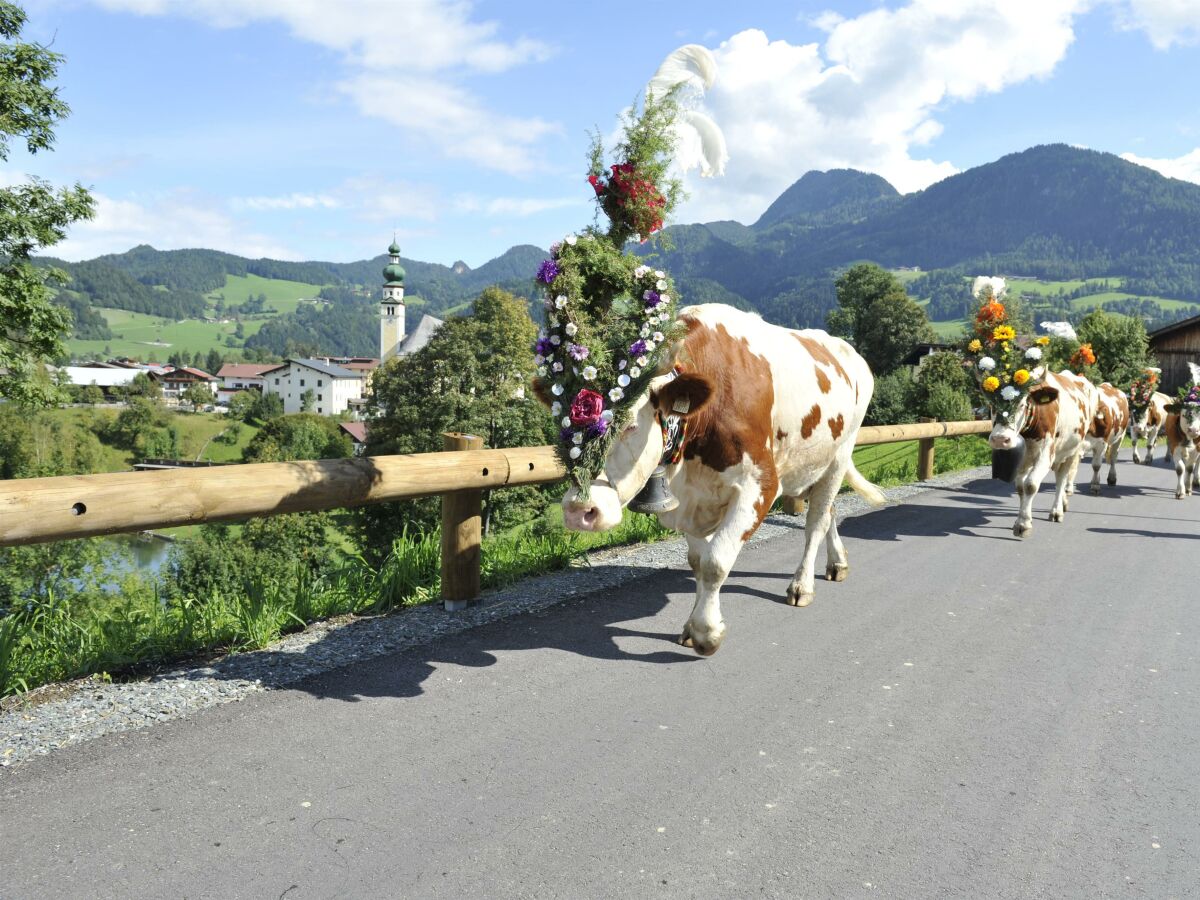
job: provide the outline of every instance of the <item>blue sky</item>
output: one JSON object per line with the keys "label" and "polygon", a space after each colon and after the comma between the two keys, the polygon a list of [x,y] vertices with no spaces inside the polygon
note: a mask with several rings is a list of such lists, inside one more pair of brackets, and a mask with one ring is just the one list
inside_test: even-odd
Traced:
{"label": "blue sky", "polygon": [[1200,180],[1200,0],[904,0],[816,3],[612,0],[604,5],[491,0],[27,0],[27,35],[66,55],[58,83],[74,113],[60,128],[55,152],[31,157],[15,151],[0,172],[5,183],[33,174],[59,184],[80,180],[99,196],[97,219],[75,227],[54,253],[75,260],[148,242],[157,248],[211,247],[250,256],[344,261],[375,256],[397,232],[405,257],[477,266],[517,243],[547,244],[593,218],[584,169],[589,129],[612,132],[616,114],[632,101],[664,56],[684,42],[712,49],[721,73],[703,103],[727,135],[731,158],[721,179],[686,178],[690,195],[677,220],[755,219],[777,195],[809,169],[851,167],[877,172],[905,192],[1033,144],[1062,141],[1129,156],[1176,177]]}

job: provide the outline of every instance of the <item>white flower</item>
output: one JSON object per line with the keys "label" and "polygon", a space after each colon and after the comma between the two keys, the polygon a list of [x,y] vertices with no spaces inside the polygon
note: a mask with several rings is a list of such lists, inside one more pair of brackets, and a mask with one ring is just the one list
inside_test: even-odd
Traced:
{"label": "white flower", "polygon": [[600,418],[607,423],[611,423],[614,417],[614,412],[610,409],[605,409],[601,414]]}
{"label": "white flower", "polygon": [[621,360],[618,364],[618,370],[624,370],[627,365],[627,360]]}
{"label": "white flower", "polygon": [[1010,401],[1016,398],[1021,392],[1012,385],[1006,385],[1001,391],[1001,396],[1003,400]]}
{"label": "white flower", "polygon": [[576,445],[580,445],[583,441],[583,434],[580,432],[575,432],[572,436],[572,442]]}
{"label": "white flower", "polygon": [[654,341],[650,340],[646,340],[645,345],[647,353],[653,352],[657,346]]}
{"label": "white flower", "polygon": [[561,338],[558,334],[550,336],[550,340],[553,345],[557,346],[561,344]]}
{"label": "white flower", "polygon": [[559,373],[563,371],[563,366],[561,362],[556,361],[552,365],[552,369],[555,373]]}
{"label": "white flower", "polygon": [[566,295],[560,295],[555,298],[555,308],[562,309],[566,307],[568,301]]}
{"label": "white flower", "polygon": [[593,366],[588,365],[582,370],[582,377],[586,380],[594,380],[597,374],[597,369]]}
{"label": "white flower", "polygon": [[550,407],[551,414],[554,416],[558,416],[562,410],[562,404],[558,401],[554,401]]}
{"label": "white flower", "polygon": [[994,359],[990,357],[983,357],[978,362],[978,368],[983,371],[991,371],[996,368],[996,363]]}
{"label": "white flower", "polygon": [[664,304],[670,302],[670,296],[664,293],[659,295],[661,300]]}
{"label": "white flower", "polygon": [[563,386],[558,383],[554,383],[551,388],[551,393],[555,396],[560,396],[563,394],[564,390]]}
{"label": "white flower", "polygon": [[543,376],[547,375],[548,369],[544,365],[538,367],[537,371],[538,375]]}
{"label": "white flower", "polygon": [[569,457],[572,459],[578,459],[581,455],[582,452],[580,447],[576,446],[572,446],[569,452]]}
{"label": "white flower", "polygon": [[618,376],[617,382],[620,387],[627,387],[630,383],[631,379],[629,375],[624,373]]}
{"label": "white flower", "polygon": [[564,329],[567,336],[573,337],[577,333],[578,329],[577,325],[572,322],[568,322]]}
{"label": "white flower", "polygon": [[648,365],[648,358],[645,356],[638,356],[635,361],[638,366],[644,367]]}
{"label": "white flower", "polygon": [[1034,346],[1026,350],[1025,355],[1026,358],[1032,360],[1041,360],[1043,353],[1042,348]]}
{"label": "white flower", "polygon": [[655,270],[654,274],[657,279],[661,279],[665,278],[665,272],[661,270]]}
{"label": "white flower", "polygon": [[569,245],[574,246],[577,242],[577,236],[572,233],[565,236],[565,242]]}
{"label": "white flower", "polygon": [[611,401],[615,403],[620,401],[624,396],[624,391],[619,387],[615,387],[610,390],[608,395]]}
{"label": "white flower", "polygon": [[561,425],[563,428],[567,428],[571,427],[571,421],[569,417],[563,417],[561,421]]}
{"label": "white flower", "polygon": [[653,341],[657,344],[661,344],[665,339],[663,332],[657,331],[652,335]]}
{"label": "white flower", "polygon": [[636,366],[630,368],[629,373],[631,378],[636,378],[640,377],[641,373],[641,369]]}
{"label": "white flower", "polygon": [[540,354],[536,354],[534,358],[535,365],[541,366],[546,362],[545,357]]}
{"label": "white flower", "polygon": [[648,338],[650,335],[650,329],[648,325],[643,325],[639,332],[640,337],[644,338]]}
{"label": "white flower", "polygon": [[650,267],[643,265],[641,265],[634,269],[634,277],[639,279],[643,277],[651,271]]}
{"label": "white flower", "polygon": [[669,287],[668,282],[660,277],[656,283],[656,287],[658,291],[664,291]]}

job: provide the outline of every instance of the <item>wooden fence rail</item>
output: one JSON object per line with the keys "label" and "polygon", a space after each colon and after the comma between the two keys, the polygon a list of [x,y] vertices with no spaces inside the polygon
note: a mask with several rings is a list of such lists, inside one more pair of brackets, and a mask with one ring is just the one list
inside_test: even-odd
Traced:
{"label": "wooden fence rail", "polygon": [[[444,517],[443,582],[446,599],[457,606],[477,593],[479,558],[478,512],[482,490],[511,486],[545,484],[561,480],[566,474],[552,446],[501,449],[473,449],[349,459],[237,465],[0,481],[0,547],[300,512],[309,512],[436,495],[450,497],[443,505]],[[989,432],[989,422],[976,421],[864,427],[859,430],[858,446],[919,439],[920,476],[932,475],[934,438]],[[446,446],[472,446],[466,436],[453,436]],[[455,536],[445,547],[447,526]]]}

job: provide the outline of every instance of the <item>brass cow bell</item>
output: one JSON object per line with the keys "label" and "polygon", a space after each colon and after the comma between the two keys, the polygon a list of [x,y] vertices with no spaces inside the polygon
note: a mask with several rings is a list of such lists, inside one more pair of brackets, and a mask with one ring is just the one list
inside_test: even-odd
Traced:
{"label": "brass cow bell", "polygon": [[678,507],[679,501],[670,492],[666,477],[665,466],[659,465],[655,469],[644,487],[630,503],[628,508],[636,512],[651,514],[661,513],[673,510]]}

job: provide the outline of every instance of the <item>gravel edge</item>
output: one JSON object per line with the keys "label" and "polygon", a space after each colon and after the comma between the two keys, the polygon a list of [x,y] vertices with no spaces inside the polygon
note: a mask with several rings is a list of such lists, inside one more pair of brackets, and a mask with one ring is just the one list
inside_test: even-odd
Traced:
{"label": "gravel edge", "polygon": [[[387,615],[317,623],[262,650],[225,656],[208,664],[175,669],[143,681],[114,684],[87,679],[55,688],[62,696],[34,705],[21,705],[0,714],[0,769],[8,769],[58,750],[109,734],[145,728],[269,690],[284,688],[303,679],[365,660],[421,645],[508,617],[538,611],[581,596],[601,592],[669,568],[686,568],[686,540],[681,538],[590,553],[587,564],[525,580],[505,588],[487,591],[465,611],[447,614],[438,603],[399,610]],[[951,487],[991,474],[984,467],[940,475],[931,480],[882,490],[891,504],[921,495],[932,489]],[[751,540],[752,545],[769,541],[803,528],[799,518],[771,515]],[[874,510],[859,496],[849,493],[838,496],[838,520]]]}

